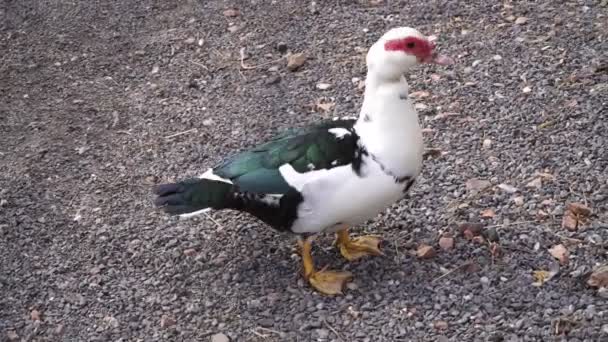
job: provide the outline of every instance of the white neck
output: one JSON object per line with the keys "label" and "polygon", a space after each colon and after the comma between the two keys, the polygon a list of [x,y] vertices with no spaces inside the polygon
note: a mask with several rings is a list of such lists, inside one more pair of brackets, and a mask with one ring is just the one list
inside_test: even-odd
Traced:
{"label": "white neck", "polygon": [[371,69],[366,79],[366,86],[363,105],[355,129],[366,149],[395,173],[409,173],[415,175],[419,174],[423,148],[422,135],[418,120],[417,113],[408,97],[408,84],[404,78],[390,79],[377,76]]}

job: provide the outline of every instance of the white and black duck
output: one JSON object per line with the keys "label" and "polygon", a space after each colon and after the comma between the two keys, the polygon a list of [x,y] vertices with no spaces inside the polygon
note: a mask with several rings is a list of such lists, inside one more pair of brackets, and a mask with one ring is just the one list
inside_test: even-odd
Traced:
{"label": "white and black duck", "polygon": [[348,229],[372,218],[404,196],[420,172],[422,163],[423,141],[416,111],[408,97],[408,85],[403,75],[420,63],[450,64],[451,60],[434,52],[435,44],[414,28],[402,27],[389,30],[370,49],[366,57],[367,67],[364,101],[358,119],[337,119],[321,122],[305,127],[292,129],[263,144],[232,156],[198,177],[171,184],[158,185],[155,190],[157,196],[155,204],[171,214],[185,216],[197,215],[207,210],[231,209],[247,212],[278,230],[297,234],[304,266],[304,276],[315,289],[326,294],[338,294],[352,277],[351,273],[325,270],[315,270],[311,255],[311,243],[317,234],[327,232],[337,233],[337,244],[342,255],[350,261],[366,255],[380,255],[379,239],[373,236],[349,237]]}

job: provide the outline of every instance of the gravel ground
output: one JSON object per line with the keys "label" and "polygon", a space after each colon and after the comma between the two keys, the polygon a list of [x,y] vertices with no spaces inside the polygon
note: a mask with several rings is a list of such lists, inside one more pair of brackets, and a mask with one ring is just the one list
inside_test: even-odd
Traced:
{"label": "gravel ground", "polygon": [[[592,268],[608,260],[608,58],[608,3],[604,0],[552,1],[329,1],[232,1],[5,1],[0,6],[0,337],[10,341],[352,341],[597,341],[608,339],[608,301],[585,283]],[[325,298],[303,283],[293,238],[280,235],[246,215],[226,211],[181,222],[151,208],[151,184],[197,174],[230,153],[260,142],[285,128],[331,116],[358,114],[362,93],[355,78],[365,78],[364,51],[387,29],[405,24],[437,36],[441,50],[457,58],[456,66],[421,68],[408,77],[417,101],[428,147],[436,152],[425,163],[423,176],[407,198],[361,229],[383,235],[386,256],[346,264],[331,244],[332,236],[324,236],[315,246],[316,264],[351,270],[356,277],[343,296]],[[466,240],[455,227],[464,222],[480,222],[486,231],[498,231],[502,255],[494,255],[487,244]],[[594,212],[573,231],[562,228],[562,218],[569,202],[586,203]],[[297,72],[288,71],[280,50],[305,53],[309,58]],[[569,260],[561,265],[547,250],[560,243],[568,250]],[[534,270],[558,272],[541,286],[532,286]],[[420,244],[432,245],[437,255],[427,259],[416,257]],[[455,248],[443,251],[437,241],[450,232],[455,238]],[[240,68],[240,48],[245,48],[247,68]],[[331,89],[317,90],[317,83],[330,83]]]}

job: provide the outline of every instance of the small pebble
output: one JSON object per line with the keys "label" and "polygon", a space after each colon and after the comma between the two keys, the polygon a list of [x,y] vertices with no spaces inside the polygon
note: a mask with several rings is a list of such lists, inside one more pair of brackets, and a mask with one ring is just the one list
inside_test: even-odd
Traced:
{"label": "small pebble", "polygon": [[279,42],[276,46],[277,51],[279,51],[281,53],[286,53],[288,49],[288,48],[287,44],[283,42]]}
{"label": "small pebble", "polygon": [[217,333],[211,337],[211,342],[229,342],[230,340],[228,336],[222,333]]}

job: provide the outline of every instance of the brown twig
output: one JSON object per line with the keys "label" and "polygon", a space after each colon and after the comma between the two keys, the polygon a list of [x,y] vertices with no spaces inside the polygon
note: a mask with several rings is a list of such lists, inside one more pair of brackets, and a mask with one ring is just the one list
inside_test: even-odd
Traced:
{"label": "brown twig", "polygon": [[264,66],[278,62],[285,58],[286,57],[281,57],[275,60],[266,62],[256,65],[246,65],[244,61],[246,56],[245,55],[245,48],[241,48],[239,52],[240,54],[240,65],[242,69],[247,70],[255,69]]}
{"label": "brown twig", "polygon": [[337,336],[338,340],[343,341],[345,341],[344,340],[340,334],[325,320],[323,320],[324,323],[327,327],[329,329]]}
{"label": "brown twig", "polygon": [[431,283],[433,283],[448,276],[453,273],[461,269],[462,269],[470,264],[470,262],[466,262],[461,265],[453,269],[438,277],[431,281]]}
{"label": "brown twig", "polygon": [[208,67],[201,63],[191,60],[190,62],[193,64],[194,64],[203,68],[208,71],[209,71]]}
{"label": "brown twig", "polygon": [[187,134],[192,132],[197,131],[197,128],[192,128],[192,129],[177,133],[170,135],[165,137],[165,139],[169,139],[182,135]]}
{"label": "brown twig", "polygon": [[207,218],[211,221],[217,226],[219,230],[224,230],[224,226],[223,226],[218,222],[209,214],[205,212],[206,213],[203,213],[206,217]]}

